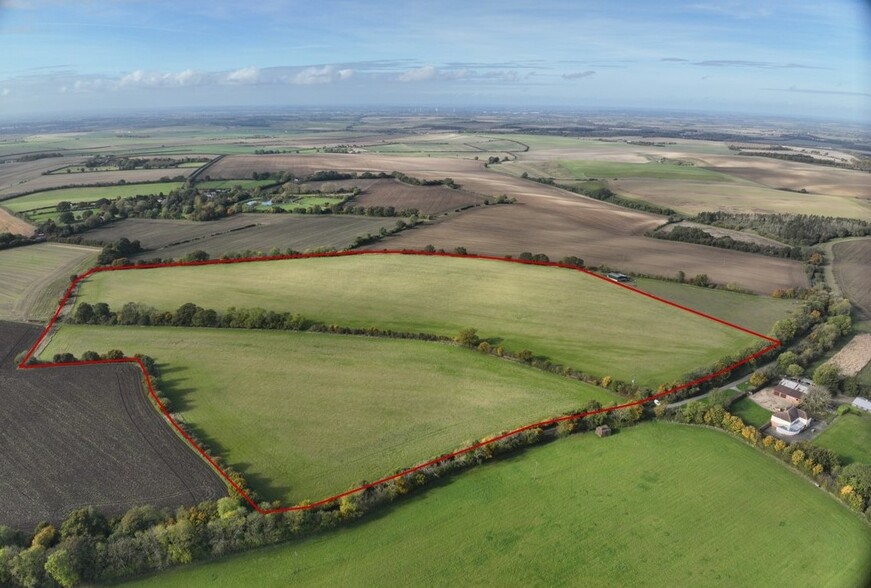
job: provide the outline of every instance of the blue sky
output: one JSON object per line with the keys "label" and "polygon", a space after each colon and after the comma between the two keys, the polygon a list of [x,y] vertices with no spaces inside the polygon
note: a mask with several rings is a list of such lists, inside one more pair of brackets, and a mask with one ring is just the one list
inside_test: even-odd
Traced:
{"label": "blue sky", "polygon": [[871,3],[861,0],[809,0],[565,1],[428,1],[254,0],[239,2],[184,0],[0,0],[0,116],[45,115],[72,111],[213,106],[392,106],[497,107],[641,108],[769,114],[871,121]]}

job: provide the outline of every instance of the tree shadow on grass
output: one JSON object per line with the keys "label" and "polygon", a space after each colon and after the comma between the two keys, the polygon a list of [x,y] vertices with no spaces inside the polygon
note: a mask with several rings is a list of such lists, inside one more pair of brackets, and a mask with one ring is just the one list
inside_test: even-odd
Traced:
{"label": "tree shadow on grass", "polygon": [[279,501],[283,507],[287,505],[286,496],[291,492],[292,488],[290,485],[280,485],[274,480],[257,472],[257,465],[245,462],[230,464],[232,468],[241,473],[250,488],[256,492],[258,500],[263,501]]}

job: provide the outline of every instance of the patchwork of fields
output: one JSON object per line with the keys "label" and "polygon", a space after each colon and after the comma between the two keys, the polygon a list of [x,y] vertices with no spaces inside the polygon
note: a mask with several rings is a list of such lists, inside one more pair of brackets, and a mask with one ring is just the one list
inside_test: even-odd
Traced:
{"label": "patchwork of fields", "polygon": [[581,576],[613,586],[756,586],[761,578],[788,577],[801,561],[801,583],[811,586],[860,586],[871,574],[871,530],[852,513],[769,457],[721,432],[673,425],[641,425],[604,440],[588,435],[572,437],[473,470],[394,507],[387,515],[308,539],[169,572],[126,584],[145,587],[236,586],[255,576],[260,586],[313,585],[324,586],[347,585],[540,585],[544,578],[555,585],[577,585]]}

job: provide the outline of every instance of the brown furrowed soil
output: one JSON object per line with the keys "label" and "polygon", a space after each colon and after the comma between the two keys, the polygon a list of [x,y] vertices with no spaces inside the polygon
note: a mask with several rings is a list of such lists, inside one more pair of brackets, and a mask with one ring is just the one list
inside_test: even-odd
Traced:
{"label": "brown furrowed soil", "polygon": [[866,320],[871,319],[871,238],[846,241],[833,244],[833,271],[835,279],[840,287],[844,296],[857,306]]}
{"label": "brown furrowed soil", "polygon": [[35,181],[41,178],[44,172],[68,165],[75,165],[85,161],[85,157],[58,157],[56,158],[44,158],[31,161],[4,163],[0,163],[0,195],[22,191],[28,182]]}
{"label": "brown furrowed soil", "polygon": [[124,237],[141,242],[142,246],[149,250],[137,256],[142,260],[156,257],[178,259],[193,251],[204,250],[214,259],[226,253],[250,250],[269,253],[272,248],[279,248],[282,253],[289,248],[300,251],[322,248],[348,248],[357,236],[379,233],[381,227],[392,227],[398,219],[347,215],[301,215],[265,214],[242,214],[212,222],[201,222],[174,220],[127,219],[88,233],[88,238],[108,242]]}
{"label": "brown furrowed soil", "polygon": [[226,494],[225,486],[209,466],[177,437],[150,402],[141,384],[141,372],[133,365],[105,365],[16,370],[14,357],[34,342],[41,331],[41,327],[0,321],[0,450],[0,523],[30,531],[39,520],[59,523],[73,509],[91,505],[110,515],[119,514],[134,506],[147,504],[170,507],[195,504],[203,500],[218,498]]}
{"label": "brown furrowed soil", "polygon": [[24,220],[15,216],[3,208],[0,208],[0,233],[6,232],[28,236],[34,235],[35,227]]}
{"label": "brown furrowed soil", "polygon": [[736,283],[755,292],[770,293],[773,289],[806,285],[805,274],[799,262],[691,244],[644,238],[643,233],[663,223],[665,217],[619,207],[531,181],[484,169],[483,162],[465,159],[425,157],[396,157],[366,154],[320,154],[313,156],[228,156],[215,165],[228,177],[249,177],[253,171],[291,171],[300,175],[326,169],[350,171],[398,171],[424,179],[453,178],[464,190],[497,198],[503,194],[518,201],[515,205],[476,208],[425,227],[421,227],[378,242],[368,248],[422,248],[428,244],[449,250],[462,245],[472,252],[499,255],[516,255],[524,251],[545,253],[553,259],[568,255],[578,256],[591,265],[606,265],[627,271],[671,277],[681,270],[690,276],[706,274],[717,283]]}
{"label": "brown furrowed soil", "polygon": [[486,198],[461,190],[457,190],[441,186],[418,186],[408,185],[396,180],[381,179],[372,182],[351,204],[367,207],[393,207],[399,211],[406,209],[418,209],[421,214],[432,215],[451,211],[464,206],[482,203]]}
{"label": "brown furrowed soil", "polygon": [[165,177],[187,176],[194,172],[197,168],[173,168],[171,169],[144,169],[124,171],[89,172],[65,174],[40,175],[24,183],[16,184],[0,190],[0,198],[4,198],[36,192],[54,188],[95,185],[100,184],[117,184],[123,179],[127,184],[156,182]]}

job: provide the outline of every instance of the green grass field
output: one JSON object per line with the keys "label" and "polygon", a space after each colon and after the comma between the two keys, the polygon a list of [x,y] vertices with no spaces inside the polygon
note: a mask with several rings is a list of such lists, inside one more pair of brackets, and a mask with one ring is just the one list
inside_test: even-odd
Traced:
{"label": "green grass field", "polygon": [[282,206],[290,207],[291,209],[295,207],[306,207],[320,206],[322,207],[329,206],[340,203],[344,196],[322,196],[316,195],[314,196],[304,196],[292,202],[285,203]]}
{"label": "green grass field", "polygon": [[748,398],[744,397],[736,402],[729,406],[729,412],[738,416],[747,423],[752,425],[758,428],[765,424],[770,422],[771,415],[772,413]]}
{"label": "green grass field", "polygon": [[865,415],[846,414],[839,417],[823,432],[817,437],[814,443],[819,446],[830,449],[841,457],[844,464],[855,463],[864,463],[871,464],[871,416]]}
{"label": "green grass field", "polygon": [[787,578],[799,572],[803,586],[851,587],[866,586],[871,574],[871,529],[846,508],[769,457],[721,432],[662,423],[633,428],[603,440],[587,433],[527,451],[523,456],[487,464],[395,506],[388,514],[315,537],[199,565],[171,570],[126,585],[160,588],[249,585],[254,581],[259,586],[518,586],[522,585],[643,586],[757,586],[772,578]]}
{"label": "green grass field", "polygon": [[0,251],[0,318],[11,320],[47,320],[57,308],[58,300],[69,284],[69,275],[80,273],[94,264],[100,249],[56,243],[41,243],[33,245]]}
{"label": "green grass field", "polygon": [[639,289],[677,303],[763,334],[767,334],[775,322],[789,315],[798,306],[795,301],[764,296],[719,290],[660,280],[638,278],[631,284]]}
{"label": "green grass field", "polygon": [[180,182],[158,182],[142,184],[128,184],[108,186],[66,188],[39,192],[2,201],[0,205],[14,212],[20,212],[48,206],[53,206],[62,201],[68,201],[72,203],[85,201],[90,202],[102,198],[113,199],[121,197],[130,197],[138,195],[166,194],[182,185]]}
{"label": "green grass field", "polygon": [[469,350],[439,343],[291,332],[155,327],[105,327],[62,325],[42,356],[68,351],[78,356],[85,350],[104,352],[111,348],[150,355],[163,367],[162,385],[178,413],[208,436],[210,444],[233,465],[244,471],[252,486],[268,499],[280,499],[291,504],[307,499],[317,500],[348,489],[364,479],[371,480],[460,447],[488,435],[581,408],[592,398],[608,405],[618,398],[605,390]]}
{"label": "green grass field", "polygon": [[78,300],[109,303],[115,309],[132,300],[163,309],[175,309],[189,301],[221,311],[230,306],[251,307],[297,312],[308,318],[354,327],[377,326],[394,330],[454,335],[464,327],[477,327],[480,336],[515,352],[525,349],[599,376],[609,376],[653,387],[757,343],[760,339],[629,291],[609,282],[573,270],[473,259],[392,255],[370,255],[212,266],[100,273],[83,283]]}

